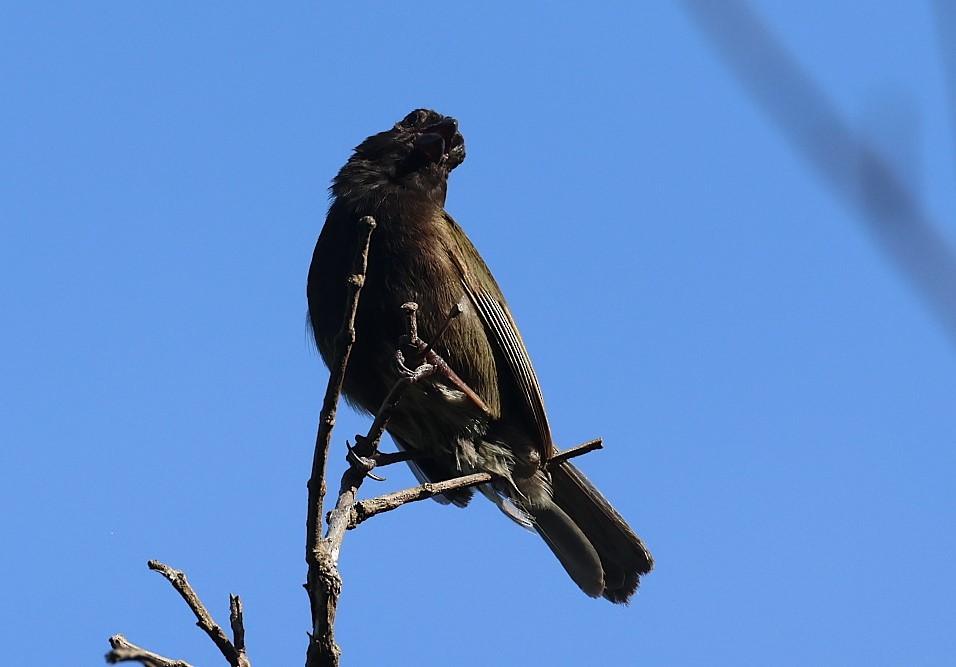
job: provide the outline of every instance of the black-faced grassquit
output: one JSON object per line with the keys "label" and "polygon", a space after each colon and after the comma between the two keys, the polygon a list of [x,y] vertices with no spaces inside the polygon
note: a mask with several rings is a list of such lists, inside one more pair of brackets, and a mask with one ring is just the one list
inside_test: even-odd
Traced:
{"label": "black-faced grassquit", "polygon": [[[343,322],[347,288],[361,216],[373,216],[378,224],[371,238],[366,280],[358,307],[355,339],[343,391],[350,403],[367,412],[376,411],[399,376],[393,357],[406,327],[402,304],[416,302],[419,334],[445,360],[457,379],[437,373],[407,389],[387,427],[398,446],[420,456],[410,464],[420,480],[437,481],[479,471],[493,473],[499,481],[480,489],[512,519],[538,532],[578,586],[588,595],[626,604],[653,563],[650,553],[622,517],[580,471],[567,461],[546,465],[556,451],[536,375],[512,315],[493,276],[463,230],[444,209],[448,176],[465,158],[465,147],[455,119],[420,108],[386,131],[373,135],[360,144],[333,181],[331,207],[314,251],[307,288],[310,319],[317,346],[326,364],[332,363],[335,336]],[[450,493],[441,500],[463,506],[471,499],[471,488]],[[463,312],[449,322],[449,315],[457,304]]]}

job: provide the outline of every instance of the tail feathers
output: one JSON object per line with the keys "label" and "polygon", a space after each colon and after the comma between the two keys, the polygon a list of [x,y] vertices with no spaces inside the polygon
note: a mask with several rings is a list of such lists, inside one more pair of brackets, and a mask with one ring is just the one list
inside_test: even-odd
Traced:
{"label": "tail feathers", "polygon": [[[494,501],[508,517],[523,527],[534,527],[581,590],[591,597],[603,597],[616,604],[627,604],[639,586],[640,577],[653,569],[653,558],[643,543],[623,518],[588,479],[575,467],[566,461],[549,467],[551,482],[551,499],[544,502],[538,500],[533,507],[516,499],[510,499],[492,486],[484,485],[478,489]],[[453,477],[458,472],[443,467],[430,457],[407,462],[420,482]],[[434,497],[440,502],[464,507],[472,497],[473,489],[461,489]],[[409,449],[405,442],[393,435],[393,439],[401,449]]]}
{"label": "tail feathers", "polygon": [[585,535],[568,515],[557,505],[550,503],[543,507],[536,507],[531,512],[535,522],[535,528],[557,557],[568,573],[582,591],[591,597],[600,597],[605,589],[604,573],[599,555]]}
{"label": "tail feathers", "polygon": [[[551,468],[553,500],[561,515],[574,525],[574,531],[555,531],[553,526],[556,522],[549,517],[546,525],[538,524],[539,531],[578,585],[589,595],[596,597],[600,595],[615,603],[626,604],[638,588],[640,577],[653,569],[653,558],[643,543],[626,522],[597,489],[580,471],[567,461]],[[580,574],[587,568],[585,552],[595,553],[599,561],[601,587],[595,589],[597,578]],[[569,559],[575,569],[570,568],[561,552],[578,555]],[[571,544],[575,539],[583,539],[588,548]],[[582,584],[582,577],[588,585]]]}

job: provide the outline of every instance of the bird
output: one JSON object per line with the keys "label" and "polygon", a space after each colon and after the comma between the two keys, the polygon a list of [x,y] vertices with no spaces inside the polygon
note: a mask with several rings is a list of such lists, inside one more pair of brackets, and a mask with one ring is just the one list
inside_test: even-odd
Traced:
{"label": "bird", "polygon": [[[307,281],[308,316],[314,341],[325,364],[332,368],[336,337],[345,316],[348,280],[359,237],[358,220],[369,215],[377,222],[369,244],[367,270],[355,319],[355,338],[343,384],[344,399],[360,411],[374,414],[400,376],[394,357],[407,323],[401,306],[414,301],[419,335],[444,362],[449,372],[433,374],[406,389],[386,427],[396,446],[414,456],[409,464],[419,481],[439,481],[477,472],[491,473],[493,481],[478,488],[513,521],[538,533],[579,588],[589,596],[627,605],[636,591],[642,576],[653,570],[653,557],[627,522],[579,469],[566,460],[551,461],[557,452],[545,408],[540,384],[513,316],[492,273],[459,224],[444,210],[449,174],[465,160],[465,144],[456,119],[425,108],[414,110],[388,130],[371,135],[359,144],[332,181],[329,210],[314,249]],[[466,487],[436,498],[441,502],[465,507],[475,491]]]}

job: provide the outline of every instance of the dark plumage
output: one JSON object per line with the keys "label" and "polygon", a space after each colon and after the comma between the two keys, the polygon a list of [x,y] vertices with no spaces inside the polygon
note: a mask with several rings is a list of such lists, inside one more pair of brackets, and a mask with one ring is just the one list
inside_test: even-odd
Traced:
{"label": "dark plumage", "polygon": [[[398,376],[392,361],[398,340],[404,332],[402,303],[418,302],[419,334],[427,343],[440,330],[456,303],[464,309],[435,343],[435,348],[458,377],[482,399],[475,401],[448,377],[434,375],[408,389],[387,429],[401,448],[425,455],[411,465],[420,479],[439,480],[481,470],[500,475],[503,481],[483,490],[512,519],[538,531],[576,583],[586,594],[625,604],[654,563],[647,550],[625,521],[577,468],[566,462],[544,468],[555,450],[538,382],[525,347],[498,285],[465,233],[444,210],[448,174],[465,159],[464,142],[454,119],[420,108],[387,131],[366,138],[332,182],[333,201],[313,255],[307,287],[310,318],[317,346],[327,365],[332,361],[333,341],[344,316],[347,277],[355,249],[358,218],[369,214],[378,221],[370,246],[368,271],[356,318],[356,338],[343,390],[350,403],[368,412],[376,411]],[[470,489],[452,493],[444,500],[464,507],[473,493]]]}

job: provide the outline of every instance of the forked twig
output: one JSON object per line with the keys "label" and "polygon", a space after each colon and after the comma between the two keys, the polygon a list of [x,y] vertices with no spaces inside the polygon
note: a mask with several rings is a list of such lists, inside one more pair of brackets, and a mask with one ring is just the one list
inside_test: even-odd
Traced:
{"label": "forked twig", "polygon": [[[232,667],[252,667],[246,654],[240,597],[230,594],[231,623],[236,643],[231,642],[222,629],[214,620],[206,607],[188,581],[184,572],[175,569],[155,560],[150,560],[148,564],[149,569],[160,573],[166,578],[187,604],[197,618],[197,625],[209,636]],[[184,661],[168,659],[128,642],[123,635],[119,634],[109,638],[112,649],[106,656],[106,661],[111,664],[120,662],[137,661],[148,667],[192,667]]]}
{"label": "forked twig", "polygon": [[[165,577],[184,600],[197,618],[197,625],[207,634],[230,664],[234,667],[248,666],[248,660],[239,652],[226,635],[222,628],[216,623],[195,591],[189,583],[183,571],[174,569],[156,560],[152,560],[148,562],[149,569],[159,572]],[[236,596],[230,596],[231,601]]]}

